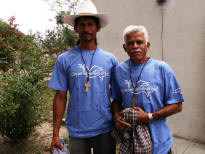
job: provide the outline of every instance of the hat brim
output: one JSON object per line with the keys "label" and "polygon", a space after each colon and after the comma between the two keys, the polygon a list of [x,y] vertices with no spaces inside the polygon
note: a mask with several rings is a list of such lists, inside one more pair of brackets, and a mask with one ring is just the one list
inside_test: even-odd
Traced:
{"label": "hat brim", "polygon": [[80,14],[76,15],[69,15],[64,18],[64,22],[69,25],[73,27],[74,27],[74,24],[76,23],[74,23],[76,18],[86,16],[92,16],[98,18],[100,22],[102,28],[106,26],[108,23],[108,15],[106,14]]}

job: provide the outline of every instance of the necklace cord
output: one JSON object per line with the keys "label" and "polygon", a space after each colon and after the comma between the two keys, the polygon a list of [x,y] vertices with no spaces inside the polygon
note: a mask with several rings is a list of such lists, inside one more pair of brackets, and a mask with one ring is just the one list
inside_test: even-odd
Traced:
{"label": "necklace cord", "polygon": [[149,56],[146,62],[145,62],[141,70],[136,82],[136,86],[134,83],[131,75],[132,73],[131,67],[131,63],[129,60],[129,65],[130,77],[131,83],[134,89],[133,93],[133,97],[135,97],[136,90],[137,84],[139,80],[144,69],[144,68],[149,60],[150,59]]}
{"label": "necklace cord", "polygon": [[85,68],[87,73],[87,77],[86,81],[89,82],[90,76],[90,70],[92,66],[93,62],[94,54],[95,56],[96,49],[95,49],[91,59],[91,63],[89,69],[88,69],[84,58],[83,55],[81,48],[79,47],[81,55],[81,57],[83,61],[84,65],[85,63]]}

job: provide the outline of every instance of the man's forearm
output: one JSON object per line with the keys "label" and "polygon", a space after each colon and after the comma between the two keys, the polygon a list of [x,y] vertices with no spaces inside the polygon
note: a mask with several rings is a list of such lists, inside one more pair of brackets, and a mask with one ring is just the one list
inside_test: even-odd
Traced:
{"label": "man's forearm", "polygon": [[58,91],[56,91],[56,92],[53,103],[53,136],[58,136],[59,134],[60,127],[62,120],[65,110],[66,106],[67,96],[66,92]]}
{"label": "man's forearm", "polygon": [[157,111],[152,113],[153,119],[154,120],[161,119],[159,118],[164,118],[170,116],[174,114],[182,111],[182,103],[175,103],[177,104],[172,104],[168,105],[161,109]]}
{"label": "man's forearm", "polygon": [[118,103],[116,100],[115,100],[113,100],[111,106],[112,104],[112,112],[114,117],[116,115],[114,114],[118,114],[120,111],[119,101]]}

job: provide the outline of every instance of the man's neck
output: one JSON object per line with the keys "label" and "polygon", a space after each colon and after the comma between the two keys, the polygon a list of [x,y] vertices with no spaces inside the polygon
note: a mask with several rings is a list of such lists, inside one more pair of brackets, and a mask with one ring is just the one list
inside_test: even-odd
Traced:
{"label": "man's neck", "polygon": [[131,58],[132,63],[137,64],[144,64],[145,63],[150,59],[147,57],[148,56],[144,57],[144,59],[138,61],[136,60],[132,60]]}
{"label": "man's neck", "polygon": [[96,44],[93,42],[83,42],[81,43],[80,41],[80,48],[86,50],[95,50],[96,48]]}

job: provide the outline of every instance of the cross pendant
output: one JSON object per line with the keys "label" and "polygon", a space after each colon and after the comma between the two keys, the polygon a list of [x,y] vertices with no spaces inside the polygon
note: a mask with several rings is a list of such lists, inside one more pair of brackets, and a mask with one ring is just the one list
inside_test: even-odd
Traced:
{"label": "cross pendant", "polygon": [[132,107],[134,108],[136,106],[137,102],[136,98],[134,96],[132,99]]}
{"label": "cross pendant", "polygon": [[90,88],[90,84],[88,80],[85,84],[85,92],[88,92],[88,88]]}

